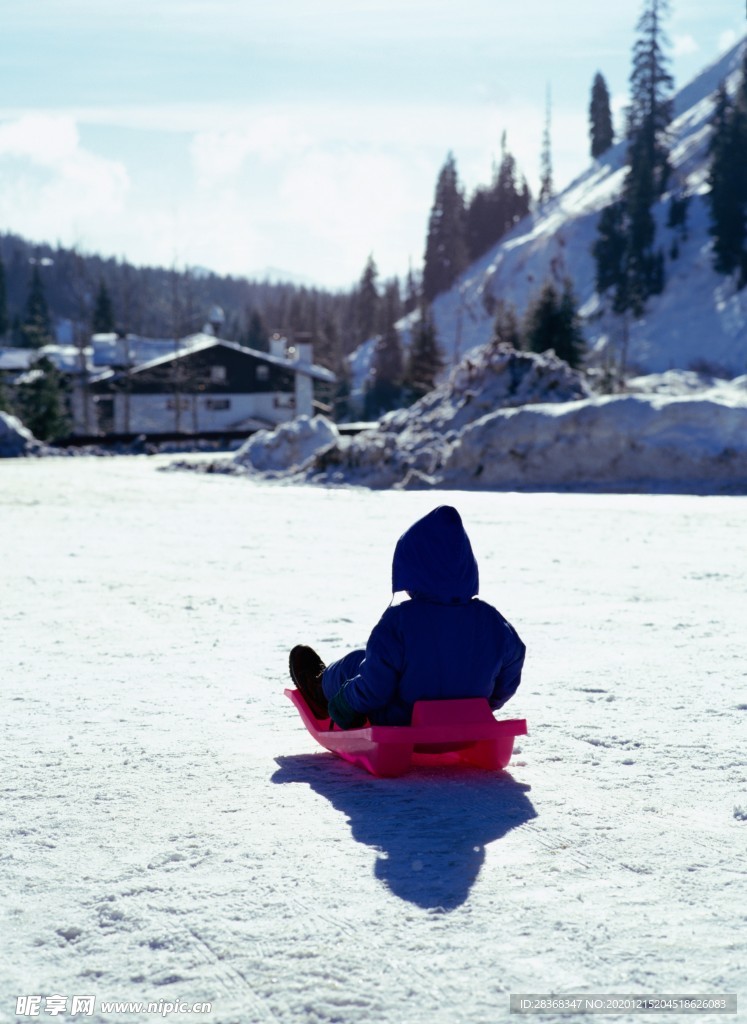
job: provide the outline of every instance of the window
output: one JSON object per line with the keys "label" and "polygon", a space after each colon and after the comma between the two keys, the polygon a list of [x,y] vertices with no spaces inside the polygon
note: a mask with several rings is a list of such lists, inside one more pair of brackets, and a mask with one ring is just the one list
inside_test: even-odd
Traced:
{"label": "window", "polygon": [[269,366],[262,364],[256,367],[256,378],[258,382],[266,382],[269,378]]}
{"label": "window", "polygon": [[231,409],[231,403],[230,399],[206,399],[206,409],[214,411],[223,411]]}
{"label": "window", "polygon": [[210,379],[211,383],[225,383],[227,378],[226,369],[225,365],[212,365],[210,368]]}
{"label": "window", "polygon": [[[178,404],[179,410],[188,410],[190,407],[190,400],[185,397],[180,397],[178,400]],[[168,410],[177,410],[177,399],[168,397],[166,405]]]}

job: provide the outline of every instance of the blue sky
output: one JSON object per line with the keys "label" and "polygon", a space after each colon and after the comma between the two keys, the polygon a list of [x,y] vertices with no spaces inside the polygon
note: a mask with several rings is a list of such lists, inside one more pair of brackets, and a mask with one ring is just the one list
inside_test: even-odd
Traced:
{"label": "blue sky", "polygon": [[[552,145],[556,185],[566,185],[588,162],[587,112],[591,82],[597,69],[606,76],[618,112],[625,103],[634,28],[642,7],[639,1],[604,5],[595,0],[511,0],[307,0],[106,0],[4,0],[0,82],[0,229],[143,263],[207,267],[226,273],[257,274],[270,267],[327,287],[346,287],[356,279],[371,251],[384,277],[420,264],[436,175],[450,149],[467,191],[489,180],[503,130],[533,190],[537,185],[546,85],[553,91]],[[668,26],[675,79],[682,85],[741,35],[745,26],[742,0],[674,0]]]}

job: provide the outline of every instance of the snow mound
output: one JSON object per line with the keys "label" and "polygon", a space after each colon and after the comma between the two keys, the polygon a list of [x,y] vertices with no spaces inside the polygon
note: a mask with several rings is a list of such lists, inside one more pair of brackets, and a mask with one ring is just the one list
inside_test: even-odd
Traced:
{"label": "snow mound", "polygon": [[708,391],[704,396],[634,395],[597,397],[561,406],[544,405],[494,412],[466,428],[450,451],[439,476],[439,486],[505,489],[557,489],[627,491],[747,492],[747,391],[734,388]]}
{"label": "snow mound", "polygon": [[670,370],[665,372],[630,378],[626,383],[625,388],[628,393],[649,394],[661,394],[675,396],[699,395],[717,398],[723,397],[725,401],[738,403],[747,397],[747,375],[726,380],[694,371]]}
{"label": "snow mound", "polygon": [[319,451],[339,442],[339,434],[335,425],[323,416],[301,416],[272,430],[262,430],[251,436],[235,454],[233,462],[241,467],[268,472],[291,470],[299,468]]}
{"label": "snow mound", "polygon": [[41,453],[44,449],[44,445],[28,430],[18,418],[8,413],[0,411],[0,458],[18,457]]}
{"label": "snow mound", "polygon": [[398,410],[384,417],[381,426],[384,431],[399,433],[405,430],[431,430],[441,432],[461,429],[467,424],[499,407],[511,407],[540,402],[563,402],[590,396],[590,390],[583,376],[549,351],[541,355],[519,351],[506,344],[497,344],[488,347],[463,360],[452,373],[448,381],[439,385],[410,408]]}
{"label": "snow mound", "polygon": [[343,439],[319,454],[308,468],[308,477],[333,482],[356,482],[376,487],[400,485],[430,484],[465,427],[500,408],[512,408],[534,403],[563,403],[589,397],[591,392],[584,377],[550,352],[539,354],[518,351],[506,344],[495,344],[465,359],[452,372],[451,377],[409,408],[387,414],[376,429],[365,431],[351,440]]}
{"label": "snow mound", "polygon": [[672,371],[631,381],[631,393],[620,395],[593,395],[585,378],[550,353],[535,355],[498,345],[462,362],[449,380],[411,407],[385,416],[379,428],[327,447],[304,467],[303,478],[322,483],[356,483],[372,487],[428,487],[515,490],[680,491],[698,493],[747,493],[747,375],[728,382],[688,371]]}

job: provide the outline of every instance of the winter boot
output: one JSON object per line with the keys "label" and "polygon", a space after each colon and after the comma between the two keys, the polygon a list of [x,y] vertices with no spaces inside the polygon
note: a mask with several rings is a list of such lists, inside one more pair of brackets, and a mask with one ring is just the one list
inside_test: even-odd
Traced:
{"label": "winter boot", "polygon": [[289,658],[289,666],[290,676],[303,697],[312,713],[317,720],[324,720],[329,718],[328,704],[322,688],[322,675],[326,667],[316,652],[310,647],[303,645],[297,645],[291,650]]}

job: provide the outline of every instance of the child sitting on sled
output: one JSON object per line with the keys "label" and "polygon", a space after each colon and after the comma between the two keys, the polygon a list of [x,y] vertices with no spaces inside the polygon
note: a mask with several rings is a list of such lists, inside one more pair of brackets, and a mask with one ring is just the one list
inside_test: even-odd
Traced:
{"label": "child sitting on sled", "polygon": [[495,710],[509,700],[519,686],[526,648],[511,624],[492,606],[477,598],[479,584],[478,567],[457,509],[441,505],[410,527],[397,541],[392,564],[392,592],[407,591],[410,600],[388,608],[372,631],[365,650],[355,650],[327,667],[313,649],[302,644],[291,649],[289,661],[290,675],[317,720],[330,718],[343,730],[362,726],[366,721],[383,725],[409,725],[415,701],[484,697]]}

